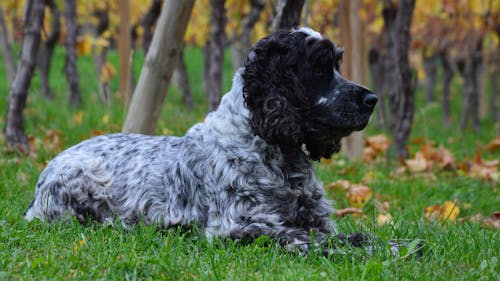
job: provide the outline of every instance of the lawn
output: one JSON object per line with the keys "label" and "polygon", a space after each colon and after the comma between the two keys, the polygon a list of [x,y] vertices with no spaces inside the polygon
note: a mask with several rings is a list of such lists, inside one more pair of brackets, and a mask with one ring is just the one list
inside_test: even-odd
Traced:
{"label": "lawn", "polygon": [[[363,231],[377,234],[382,240],[419,238],[425,243],[423,257],[395,257],[383,250],[376,251],[368,258],[354,249],[348,249],[346,255],[327,258],[314,254],[305,257],[284,252],[271,241],[263,238],[250,245],[243,245],[228,241],[206,241],[195,229],[159,231],[156,227],[140,225],[133,230],[95,225],[84,227],[73,221],[46,225],[38,221],[27,223],[21,217],[33,197],[35,184],[39,174],[49,160],[62,150],[96,134],[119,132],[126,113],[123,105],[116,97],[110,106],[99,103],[95,73],[89,57],[79,57],[80,82],[84,101],[83,107],[74,110],[67,104],[66,83],[62,69],[64,61],[64,49],[57,48],[51,74],[51,80],[56,96],[55,100],[47,100],[40,96],[38,76],[33,80],[25,113],[26,131],[30,136],[32,151],[28,156],[8,149],[2,136],[0,144],[0,280],[78,279],[83,280],[159,280],[423,280],[498,280],[500,273],[500,230],[471,219],[479,214],[486,217],[500,209],[500,186],[490,180],[472,177],[458,169],[418,173],[398,172],[399,164],[386,161],[383,157],[370,163],[350,163],[340,156],[317,164],[317,176],[326,184],[342,179],[355,183],[364,182],[374,194],[361,205],[364,215],[336,218],[339,230],[344,233]],[[457,164],[473,158],[478,148],[485,160],[499,159],[500,153],[487,151],[484,147],[497,136],[494,124],[489,117],[481,121],[481,132],[459,131],[458,124],[460,111],[461,83],[455,78],[452,99],[453,128],[442,128],[439,102],[425,104],[421,87],[418,91],[416,115],[410,148],[412,155],[425,143],[448,148],[456,158]],[[156,133],[181,135],[191,126],[202,119],[207,107],[202,91],[202,58],[200,49],[188,48],[186,54],[189,74],[196,107],[190,112],[183,106],[180,91],[174,87],[169,90]],[[456,218],[428,219],[425,211],[428,206],[441,205],[447,201],[451,201],[459,212]],[[0,63],[0,116],[0,127],[4,127],[8,88],[3,63]],[[329,190],[328,195],[336,201],[336,208],[352,207],[344,193]],[[229,90],[233,71],[227,60],[224,75],[224,89]],[[390,223],[380,225],[379,218],[382,209],[393,217]],[[134,53],[136,61],[134,66],[135,78],[139,75],[142,53]],[[365,130],[368,136],[383,133],[372,124]],[[109,57],[115,66],[118,58],[113,52]],[[116,77],[111,87],[117,89]]]}

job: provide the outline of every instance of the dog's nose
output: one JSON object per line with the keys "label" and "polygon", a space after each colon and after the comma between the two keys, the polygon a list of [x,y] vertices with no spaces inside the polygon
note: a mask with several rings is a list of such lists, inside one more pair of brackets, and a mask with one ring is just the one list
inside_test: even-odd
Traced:
{"label": "dog's nose", "polygon": [[367,106],[368,107],[372,108],[376,105],[378,101],[378,97],[375,95],[371,93],[368,93],[363,99],[363,104]]}

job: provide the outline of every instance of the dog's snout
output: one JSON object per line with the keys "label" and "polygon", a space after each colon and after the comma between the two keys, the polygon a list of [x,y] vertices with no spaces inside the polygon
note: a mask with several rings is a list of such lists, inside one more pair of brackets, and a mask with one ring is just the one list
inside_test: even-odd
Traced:
{"label": "dog's snout", "polygon": [[375,95],[371,93],[366,94],[363,99],[363,104],[367,106],[372,108],[376,105],[378,101],[378,97]]}

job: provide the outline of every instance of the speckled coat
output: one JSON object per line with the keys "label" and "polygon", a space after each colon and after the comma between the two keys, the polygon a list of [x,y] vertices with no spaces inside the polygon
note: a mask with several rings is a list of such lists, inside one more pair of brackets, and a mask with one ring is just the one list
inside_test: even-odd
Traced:
{"label": "speckled coat", "polygon": [[204,121],[193,126],[183,137],[149,136],[134,134],[116,134],[100,136],[82,142],[64,151],[51,161],[42,173],[36,186],[35,198],[24,215],[27,220],[38,218],[48,222],[56,221],[71,214],[84,224],[90,219],[105,223],[112,223],[117,219],[124,225],[130,226],[142,221],[167,227],[196,224],[209,237],[227,237],[235,239],[252,239],[266,234],[288,248],[306,251],[337,231],[330,217],[333,211],[321,185],[316,178],[311,160],[327,157],[338,150],[341,137],[366,126],[377,98],[364,88],[344,80],[337,71],[341,53],[331,42],[310,29],[303,28],[293,31],[276,33],[262,40],[254,47],[245,64],[234,76],[232,89],[224,96],[218,109],[208,115]]}

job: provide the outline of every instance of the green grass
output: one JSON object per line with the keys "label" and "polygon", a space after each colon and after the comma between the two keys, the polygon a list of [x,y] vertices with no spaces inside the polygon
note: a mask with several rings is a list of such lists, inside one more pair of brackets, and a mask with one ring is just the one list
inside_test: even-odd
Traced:
{"label": "green grass", "polygon": [[[116,280],[157,279],[174,280],[455,280],[498,280],[500,269],[500,242],[499,231],[477,223],[465,222],[430,222],[424,218],[424,209],[428,206],[455,199],[460,210],[459,219],[466,219],[478,213],[486,215],[499,210],[500,194],[498,185],[454,172],[439,172],[433,177],[390,176],[397,166],[382,160],[371,164],[349,163],[337,155],[332,163],[317,165],[317,175],[325,184],[342,178],[359,183],[365,174],[371,174],[374,180],[368,184],[378,201],[388,201],[394,221],[392,225],[377,226],[376,219],[378,212],[373,199],[364,206],[365,218],[348,217],[337,220],[340,232],[369,231],[375,233],[385,241],[392,239],[419,238],[425,242],[426,248],[423,258],[395,258],[383,251],[375,252],[371,258],[362,258],[353,250],[347,256],[328,259],[315,254],[305,257],[285,253],[264,238],[250,245],[242,245],[227,241],[208,242],[193,229],[188,231],[179,230],[159,231],[153,226],[140,225],[133,230],[95,225],[86,228],[73,221],[46,225],[38,221],[27,224],[21,217],[32,198],[38,175],[48,161],[62,150],[100,131],[108,133],[120,131],[126,112],[121,102],[115,98],[110,106],[100,105],[93,66],[89,57],[79,57],[80,82],[85,106],[73,110],[67,103],[66,83],[62,69],[65,50],[57,48],[50,79],[56,95],[55,100],[45,100],[40,96],[38,76],[33,80],[25,113],[27,133],[33,138],[35,150],[28,156],[6,149],[5,139],[0,139],[0,280],[40,280],[45,279]],[[434,144],[441,144],[453,151],[459,162],[466,158],[473,158],[475,151],[484,147],[495,135],[496,130],[490,118],[481,122],[481,132],[459,132],[457,122],[460,112],[460,83],[455,82],[452,104],[453,127],[445,130],[441,125],[440,107],[438,103],[424,104],[420,88],[417,97],[417,109],[412,139],[423,137]],[[207,107],[202,91],[202,56],[199,49],[188,48],[186,55],[196,108],[191,113],[183,106],[180,91],[174,88],[169,90],[156,133],[169,132],[180,136],[192,125],[202,119]],[[0,80],[0,128],[5,126],[4,120],[8,87],[4,78]],[[228,60],[225,65],[224,90],[229,90],[233,71]],[[338,208],[348,207],[348,202],[342,195],[330,193]],[[139,51],[135,56],[134,74],[138,77],[143,56]],[[482,152],[485,159],[498,159],[499,153]],[[380,132],[372,124],[366,131],[369,136]],[[110,53],[112,64],[117,65],[117,55]],[[0,63],[0,77],[6,77],[2,63]],[[411,152],[418,150],[418,144],[410,145]],[[117,83],[115,78],[111,86],[117,90]]]}

